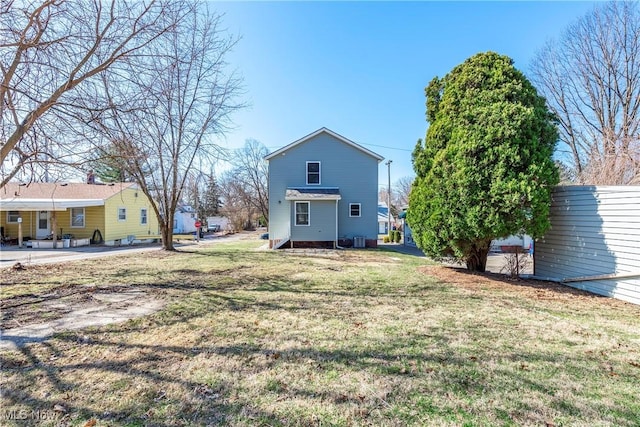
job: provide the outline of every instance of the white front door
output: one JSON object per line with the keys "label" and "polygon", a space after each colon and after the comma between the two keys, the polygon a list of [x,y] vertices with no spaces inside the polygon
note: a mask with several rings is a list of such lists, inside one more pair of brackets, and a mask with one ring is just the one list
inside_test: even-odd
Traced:
{"label": "white front door", "polygon": [[50,228],[50,217],[48,211],[39,211],[37,215],[37,220],[36,239],[42,239],[51,233]]}

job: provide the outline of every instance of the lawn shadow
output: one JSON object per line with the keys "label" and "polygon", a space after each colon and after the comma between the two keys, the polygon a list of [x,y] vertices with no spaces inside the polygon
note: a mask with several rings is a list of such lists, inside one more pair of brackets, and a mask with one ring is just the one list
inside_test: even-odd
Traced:
{"label": "lawn shadow", "polygon": [[[249,402],[229,398],[234,390],[234,384],[220,381],[214,385],[186,379],[182,373],[169,370],[163,371],[162,366],[169,366],[177,360],[191,359],[202,354],[202,349],[174,346],[134,345],[100,339],[102,332],[85,331],[82,339],[75,333],[59,334],[55,341],[45,342],[37,353],[28,346],[21,347],[19,352],[27,361],[16,366],[0,352],[0,362],[4,376],[20,371],[35,377],[42,377],[39,388],[48,392],[30,392],[12,382],[4,382],[2,395],[4,410],[14,405],[27,413],[43,413],[57,408],[56,421],[65,422],[96,420],[121,423],[125,425],[166,425],[168,408],[173,408],[174,413],[168,412],[177,420],[188,419],[190,425],[215,425],[224,424],[229,416],[240,414],[258,419],[270,425],[281,424],[280,420],[270,412],[260,410]],[[127,403],[118,405],[116,409],[96,410],[95,405],[75,403],[68,395],[78,388],[93,389],[99,393],[104,387],[100,380],[95,384],[91,384],[91,378],[96,372],[100,375],[114,375],[119,377],[117,389],[123,384],[141,390],[134,399],[126,399]],[[99,346],[102,351],[116,350],[122,355],[133,350],[140,350],[114,360],[63,363],[57,362],[59,355],[74,347],[90,350],[91,346]],[[172,388],[182,390],[179,394],[170,395],[164,391]],[[113,390],[110,394],[118,396],[118,390]],[[87,374],[78,376],[81,371]]]}
{"label": "lawn shadow", "polygon": [[[549,353],[519,352],[504,356],[513,363],[488,367],[483,354],[471,357],[457,350],[446,330],[406,338],[392,337],[384,341],[372,342],[367,349],[356,349],[346,346],[331,349],[308,345],[281,348],[276,345],[245,343],[219,345],[209,342],[191,346],[123,342],[102,330],[61,334],[37,352],[27,346],[20,350],[28,364],[13,367],[0,355],[4,372],[27,371],[36,376],[40,373],[50,390],[50,398],[25,390],[10,383],[3,386],[3,397],[8,404],[28,408],[35,411],[61,404],[70,420],[87,420],[93,418],[103,421],[127,424],[158,425],[167,422],[167,414],[189,420],[190,424],[223,424],[237,417],[247,417],[264,425],[281,425],[283,420],[240,393],[244,385],[230,380],[194,381],[180,369],[166,369],[176,363],[188,365],[199,358],[222,357],[218,360],[236,360],[247,367],[239,372],[223,371],[235,369],[236,364],[218,365],[224,375],[241,378],[257,377],[260,372],[274,374],[311,364],[318,373],[340,372],[342,376],[356,373],[377,379],[375,384],[386,385],[387,390],[373,390],[369,396],[357,391],[366,385],[344,389],[338,376],[335,381],[292,385],[286,382],[262,384],[254,387],[264,387],[256,393],[272,396],[273,401],[298,401],[302,399],[325,402],[340,407],[356,406],[368,410],[389,410],[394,406],[407,404],[406,397],[396,385],[413,378],[423,378],[439,390],[445,390],[453,395],[482,398],[493,393],[512,393],[517,396],[527,389],[542,394],[561,408],[561,412],[571,414],[581,407],[572,400],[581,398],[579,390],[571,400],[555,397],[558,390],[524,368],[525,364],[539,363],[551,367],[568,364],[579,366],[583,361]],[[98,410],[88,404],[75,403],[63,396],[80,387],[91,393],[92,386],[85,383],[93,374],[98,373],[97,378],[115,376],[127,387],[137,386],[141,391],[135,399],[112,410]],[[79,349],[79,354],[119,354],[117,360],[60,361],[59,356],[73,348]],[[611,411],[613,402],[600,402],[594,410]],[[631,410],[626,410],[625,417],[632,418]],[[416,350],[416,341],[421,341],[420,350]],[[118,396],[119,390],[109,392]],[[84,371],[88,376],[77,376]]]}

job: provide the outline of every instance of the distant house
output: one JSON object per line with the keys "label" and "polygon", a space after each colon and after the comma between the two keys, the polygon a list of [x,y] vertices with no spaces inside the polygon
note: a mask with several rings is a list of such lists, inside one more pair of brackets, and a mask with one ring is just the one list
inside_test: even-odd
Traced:
{"label": "distant house", "polygon": [[413,238],[412,231],[406,220],[408,206],[402,207],[402,212],[399,213],[398,217],[402,222],[403,244],[409,246],[416,247],[417,245]]}
{"label": "distant house", "polygon": [[[533,243],[533,241],[531,237],[527,235],[514,235],[503,238],[494,240],[491,242],[490,249],[493,252],[502,252],[504,248],[508,251],[508,247],[519,247],[526,251]],[[402,226],[404,239],[403,242],[406,245],[416,247],[417,245],[413,238],[412,231],[406,220],[406,216],[408,207],[404,207],[402,213],[401,211],[398,217],[402,220]]]}
{"label": "distant house", "polygon": [[322,128],[264,157],[269,163],[269,242],[271,248],[311,246],[336,247],[341,239],[351,239],[356,247],[377,246],[378,218],[377,202],[378,188],[378,163],[383,160],[381,156],[326,128]]}
{"label": "distant house", "polygon": [[[388,234],[389,230],[388,231],[389,219],[389,210],[386,203],[382,202],[378,202],[378,234]],[[391,224],[393,228],[395,222],[395,218],[391,215]]]}
{"label": "distant house", "polygon": [[208,231],[218,231],[229,230],[230,224],[228,218],[221,216],[211,216],[206,218],[207,226]]}
{"label": "distant house", "polygon": [[189,205],[179,205],[174,214],[173,233],[176,234],[183,234],[194,233],[196,230],[195,224],[197,217],[195,209]]}
{"label": "distant house", "polygon": [[0,190],[0,231],[5,241],[16,241],[18,234],[18,228],[20,222],[24,240],[40,240],[50,238],[54,232],[61,237],[66,235],[78,242],[90,240],[111,245],[129,241],[135,237],[159,234],[158,223],[150,202],[144,194],[132,183],[100,184],[70,183],[33,183],[29,184],[9,183]]}

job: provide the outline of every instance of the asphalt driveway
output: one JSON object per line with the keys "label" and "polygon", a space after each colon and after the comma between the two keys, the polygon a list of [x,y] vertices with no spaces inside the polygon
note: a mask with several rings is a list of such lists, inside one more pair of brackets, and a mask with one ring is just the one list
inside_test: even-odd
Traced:
{"label": "asphalt driveway", "polygon": [[[489,253],[487,260],[487,271],[493,273],[504,273],[508,255],[503,253]],[[411,246],[399,244],[387,244],[379,242],[378,247],[382,249],[392,250],[397,252],[420,257],[426,256],[419,248]],[[529,258],[527,264],[520,274],[533,274],[533,260]],[[462,263],[446,262],[441,263],[448,266],[464,268],[465,267]],[[522,256],[529,257],[526,254]]]}

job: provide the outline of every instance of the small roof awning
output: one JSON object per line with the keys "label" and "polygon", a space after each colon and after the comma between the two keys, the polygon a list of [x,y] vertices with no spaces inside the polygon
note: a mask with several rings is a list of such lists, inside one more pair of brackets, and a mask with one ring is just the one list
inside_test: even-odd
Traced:
{"label": "small roof awning", "polygon": [[313,200],[341,200],[341,196],[338,188],[308,188],[287,188],[285,196],[285,200],[302,200],[306,201]]}
{"label": "small roof awning", "polygon": [[65,211],[70,208],[74,208],[96,206],[103,206],[106,202],[102,199],[57,199],[53,200],[39,199],[31,199],[15,198],[8,200],[2,200],[1,207],[3,211]]}

